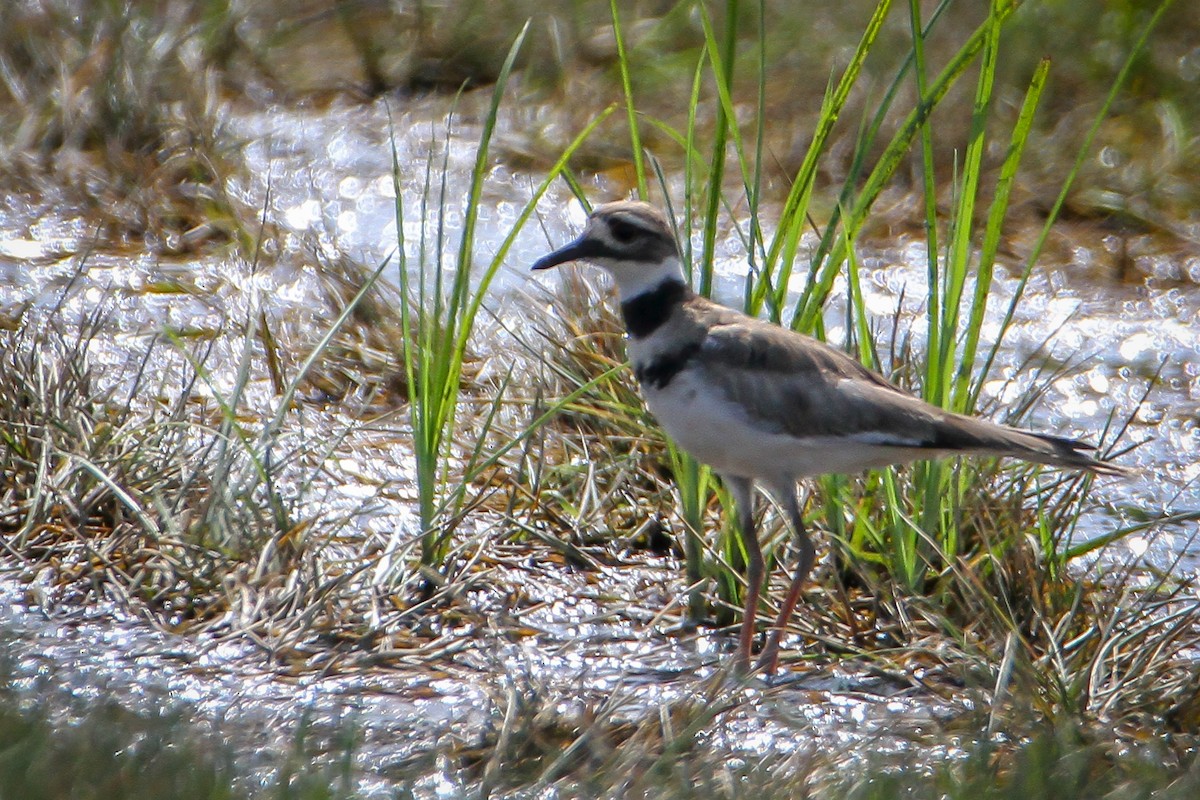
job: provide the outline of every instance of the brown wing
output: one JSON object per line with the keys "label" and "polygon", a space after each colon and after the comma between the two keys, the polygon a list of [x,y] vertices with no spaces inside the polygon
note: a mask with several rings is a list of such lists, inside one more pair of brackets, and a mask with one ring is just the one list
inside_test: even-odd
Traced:
{"label": "brown wing", "polygon": [[1015,456],[1039,462],[1117,474],[1122,469],[1097,461],[1078,451],[1093,449],[1089,444],[1071,439],[1028,432],[945,411],[907,393],[843,353],[816,339],[715,306],[709,311],[711,327],[701,345],[706,370],[705,379],[721,389],[729,399],[743,406],[766,429],[798,437],[844,436],[874,445],[929,449],[932,453],[963,451]]}
{"label": "brown wing", "polygon": [[762,420],[764,427],[801,438],[830,435],[869,435],[879,444],[891,443],[908,447],[932,445],[937,424],[945,413],[904,392],[843,353],[815,339],[738,314],[715,322],[701,345],[703,361],[710,365],[705,378],[718,386],[732,400],[746,407],[754,419]]}

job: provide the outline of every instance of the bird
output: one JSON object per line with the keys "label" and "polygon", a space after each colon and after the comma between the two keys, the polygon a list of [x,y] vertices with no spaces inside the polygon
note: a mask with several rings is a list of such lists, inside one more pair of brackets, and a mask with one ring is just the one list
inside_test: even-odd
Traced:
{"label": "bird", "polygon": [[745,601],[734,665],[738,674],[749,674],[765,565],[753,518],[754,487],[760,485],[774,496],[795,536],[799,553],[788,591],[753,671],[774,674],[782,638],[814,564],[817,550],[802,521],[798,481],[823,474],[844,473],[964,454],[1007,457],[1104,475],[1125,475],[1128,470],[1085,454],[1096,447],[1074,439],[1027,431],[944,410],[904,391],[845,353],[821,341],[719,304],[693,291],[685,279],[679,247],[665,214],[643,201],[623,200],[595,206],[578,238],[537,260],[531,268],[536,272],[579,260],[607,270],[615,283],[626,333],[626,354],[650,413],[679,447],[713,469],[725,485],[735,507],[737,527],[747,555]]}

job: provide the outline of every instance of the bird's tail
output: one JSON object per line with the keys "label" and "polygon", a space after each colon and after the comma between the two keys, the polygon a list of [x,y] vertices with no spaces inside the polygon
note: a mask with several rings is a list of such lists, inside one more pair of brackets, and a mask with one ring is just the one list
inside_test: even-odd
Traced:
{"label": "bird's tail", "polygon": [[1097,450],[1095,445],[1075,439],[1020,430],[1004,426],[997,426],[1000,430],[998,437],[1006,447],[996,449],[999,454],[1012,456],[1039,463],[1060,467],[1083,470],[1100,475],[1129,477],[1134,473],[1131,469],[1095,458],[1087,453]]}
{"label": "bird's tail", "polygon": [[935,439],[931,446],[949,452],[971,452],[1016,458],[1068,469],[1084,470],[1098,475],[1129,476],[1133,474],[1132,470],[1109,462],[1096,459],[1088,453],[1098,449],[1090,443],[1071,438],[1026,431],[963,415],[946,413],[935,429]]}

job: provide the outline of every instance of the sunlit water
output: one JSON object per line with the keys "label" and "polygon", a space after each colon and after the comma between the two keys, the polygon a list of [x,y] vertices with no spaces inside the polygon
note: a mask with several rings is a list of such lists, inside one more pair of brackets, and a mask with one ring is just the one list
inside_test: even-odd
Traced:
{"label": "sunlit water", "polygon": [[[1122,445],[1139,445],[1120,461],[1140,470],[1134,481],[1104,481],[1096,497],[1113,505],[1167,513],[1200,507],[1200,256],[1154,253],[1133,256],[1139,272],[1152,277],[1141,285],[1119,284],[1095,265],[1111,257],[1112,237],[1098,232],[1054,250],[1032,275],[984,396],[997,416],[1034,381],[1036,365],[1047,361],[1072,365],[1071,375],[1055,381],[1028,423],[1039,430],[1096,441],[1103,430],[1133,419]],[[275,142],[280,155],[263,161],[257,175],[290,175],[288,182],[273,176],[277,213],[373,264],[396,248],[389,137],[378,109],[356,109],[347,123],[342,112],[299,120],[264,115],[254,135]],[[426,186],[426,160],[445,161],[451,198],[461,194],[470,177],[475,132],[469,124],[458,124],[446,155],[444,121],[400,114],[396,129],[407,241],[413,258],[422,233],[416,213]],[[922,244],[904,237],[892,243],[869,242],[860,255],[867,306],[885,328],[900,305],[902,329],[920,340],[925,328],[926,255]],[[577,233],[585,217],[583,209],[560,188],[541,202],[539,223],[523,231],[495,284],[496,294],[528,292],[533,281],[554,282],[555,276],[531,278],[526,265]],[[476,252],[479,264],[491,258],[537,178],[496,167],[487,181]],[[1188,548],[1197,526],[1163,530],[1153,541],[1132,537],[1133,554],[1165,567]],[[997,271],[982,340],[985,349],[995,339],[1019,280],[1020,263]],[[730,304],[738,304],[746,268],[738,233],[730,228],[717,252],[726,254],[717,266],[725,278],[718,290]],[[845,336],[836,314],[845,297],[844,279],[838,281],[829,317],[829,339],[837,343]],[[1111,521],[1089,519],[1079,531],[1080,538],[1111,529]],[[594,184],[597,200],[609,199],[612,188]],[[457,238],[449,236],[446,256],[451,257]],[[804,271],[799,269],[793,283],[800,289]],[[1195,559],[1188,555],[1182,568],[1195,568]],[[460,218],[446,220],[452,229]]]}
{"label": "sunlit water", "polygon": [[[468,634],[443,662],[405,669],[364,669],[332,676],[274,668],[251,645],[169,635],[105,607],[50,617],[25,608],[28,598],[9,580],[0,587],[0,628],[8,684],[72,715],[111,700],[142,713],[182,708],[207,733],[237,745],[247,771],[268,767],[293,746],[296,731],[305,725],[307,746],[336,758],[338,733],[354,730],[363,796],[389,796],[396,782],[415,787],[420,797],[440,785],[464,792],[470,776],[433,758],[436,752],[466,751],[495,736],[511,696],[542,710],[538,716],[572,727],[601,713],[610,724],[656,719],[659,709],[673,703],[701,700],[711,688],[720,651],[708,636],[664,643],[604,616],[602,606],[587,599],[588,587],[578,579],[525,623],[539,634],[513,641],[511,636],[482,637]],[[912,746],[911,741],[971,708],[969,700],[953,703],[931,697],[897,681],[841,669],[823,670],[777,687],[744,690],[743,701],[708,725],[714,747],[749,758],[805,752],[838,752],[840,765],[848,767]],[[628,586],[631,575],[613,581]]]}
{"label": "sunlit water", "polygon": [[[655,614],[679,592],[677,562],[651,560],[634,568],[603,570],[591,583],[573,575],[529,585],[562,588],[521,621],[531,632],[517,639],[464,630],[455,655],[437,668],[370,670],[332,677],[292,676],[248,644],[170,636],[106,608],[46,619],[23,578],[4,581],[0,622],[15,681],[32,691],[81,698],[117,697],[134,708],[186,703],[214,730],[281,751],[303,715],[322,732],[349,718],[362,728],[362,764],[382,788],[400,764],[448,740],[471,743],[497,722],[510,687],[538,696],[567,715],[615,702],[617,717],[635,718],[697,692],[722,657],[724,636],[663,637],[650,626]],[[392,156],[394,142],[408,256],[413,262],[434,233],[419,214],[429,175],[445,176],[447,197],[463,198],[473,165],[477,132],[468,108],[447,139],[444,102],[429,99],[401,109],[352,105],[311,112],[274,110],[238,119],[255,183],[238,188],[285,230],[282,264],[262,272],[218,256],[176,262],[146,253],[86,253],[93,234],[87,221],[49,198],[7,197],[0,212],[0,313],[62,304],[68,319],[80,320],[105,303],[116,311],[96,357],[117,365],[163,328],[216,336],[217,359],[236,363],[241,340],[220,335],[262,309],[293,327],[320,329],[312,253],[342,253],[371,266],[393,257],[397,239]],[[1079,528],[1080,539],[1112,529],[1122,508],[1162,514],[1200,506],[1200,256],[1181,260],[1183,279],[1130,286],[1097,281],[1083,266],[1104,253],[1104,242],[1083,241],[1071,263],[1045,263],[1033,274],[985,398],[999,411],[1028,385],[1040,351],[1081,368],[1054,383],[1029,423],[1040,430],[1092,439],[1112,421],[1132,420],[1125,442],[1141,445],[1120,460],[1141,470],[1132,481],[1106,481],[1095,494],[1101,503]],[[849,753],[901,746],[902,731],[920,729],[954,708],[877,679],[832,670],[762,693],[724,717],[714,734],[748,754],[804,748],[843,748]],[[415,529],[413,484],[405,447],[392,441],[373,447],[369,463],[345,449],[327,465],[338,481],[324,501],[348,511],[360,509],[358,524],[366,536]],[[900,306],[901,324],[919,339],[924,323],[925,252],[917,242],[864,243],[860,257],[868,307],[885,326]],[[540,221],[524,230],[494,285],[495,305],[556,277],[530,277],[528,263],[578,232],[584,211],[556,186],[540,206]],[[493,257],[538,177],[495,166],[486,182],[475,253],[480,264]],[[1200,562],[1196,523],[1128,539],[1108,556],[1193,571]],[[726,231],[720,293],[735,304],[745,268],[735,232]],[[999,270],[983,340],[990,344],[1018,282],[1015,271]],[[444,254],[452,258],[462,220],[461,203],[451,199]],[[603,598],[615,594],[645,613],[634,619],[612,616]],[[441,773],[422,788],[434,797],[459,778]],[[828,338],[837,343],[845,334],[831,312]],[[601,200],[610,189],[598,180],[589,186]],[[1142,402],[1149,381],[1156,373],[1160,379]],[[845,296],[839,284],[832,308]]]}

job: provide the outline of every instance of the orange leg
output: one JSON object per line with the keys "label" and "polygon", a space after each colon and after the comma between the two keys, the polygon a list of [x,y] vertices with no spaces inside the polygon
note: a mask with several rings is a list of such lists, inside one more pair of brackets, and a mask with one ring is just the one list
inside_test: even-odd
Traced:
{"label": "orange leg", "polygon": [[797,494],[794,484],[789,484],[786,488],[776,487],[775,493],[781,502],[797,538],[800,551],[798,563],[786,597],[776,621],[769,633],[766,645],[756,665],[758,669],[769,675],[774,673],[777,666],[781,640],[799,599],[815,560],[815,548],[803,524]]}

